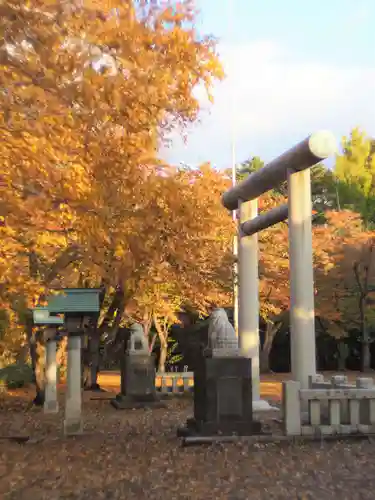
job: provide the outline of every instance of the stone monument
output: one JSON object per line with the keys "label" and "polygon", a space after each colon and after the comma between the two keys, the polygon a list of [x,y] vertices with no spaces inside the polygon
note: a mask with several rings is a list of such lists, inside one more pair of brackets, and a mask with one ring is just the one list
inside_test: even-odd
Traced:
{"label": "stone monument", "polygon": [[178,429],[179,437],[200,436],[214,436],[219,434],[227,436],[238,435],[252,435],[260,432],[261,428],[260,423],[253,420],[251,359],[243,357],[238,346],[238,341],[233,327],[230,323],[224,309],[216,308],[211,315],[209,329],[208,345],[201,354],[194,376],[194,418],[188,419],[186,427]]}
{"label": "stone monument", "polygon": [[126,351],[123,356],[121,363],[121,391],[111,403],[116,409],[130,409],[150,407],[164,407],[165,405],[160,401],[155,389],[155,376],[156,372],[154,355],[150,354],[148,343],[141,325],[134,322],[130,328],[130,336],[127,345]]}

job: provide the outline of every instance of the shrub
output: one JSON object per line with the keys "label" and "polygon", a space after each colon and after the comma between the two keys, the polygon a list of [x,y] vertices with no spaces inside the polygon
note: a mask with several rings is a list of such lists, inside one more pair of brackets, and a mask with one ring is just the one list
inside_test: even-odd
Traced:
{"label": "shrub", "polygon": [[6,389],[11,389],[20,388],[25,386],[33,382],[33,374],[31,366],[27,364],[15,363],[0,369],[0,386],[3,390]]}

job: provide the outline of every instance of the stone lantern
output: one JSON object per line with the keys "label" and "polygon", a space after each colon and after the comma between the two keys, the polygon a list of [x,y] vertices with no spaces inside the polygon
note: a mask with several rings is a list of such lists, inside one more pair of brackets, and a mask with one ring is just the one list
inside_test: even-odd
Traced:
{"label": "stone lantern", "polygon": [[[81,364],[81,348],[83,332],[85,327],[91,319],[97,320],[100,312],[100,306],[99,297],[101,289],[93,289],[69,288],[68,289],[55,290],[54,293],[47,297],[47,306],[43,309],[47,311],[49,315],[63,315],[68,337],[68,343],[67,350],[68,354],[67,361],[67,386],[65,412],[64,427],[64,431],[66,435],[73,435],[81,433],[83,428],[82,419],[82,387]],[[34,311],[40,310],[42,308],[36,308]]]}

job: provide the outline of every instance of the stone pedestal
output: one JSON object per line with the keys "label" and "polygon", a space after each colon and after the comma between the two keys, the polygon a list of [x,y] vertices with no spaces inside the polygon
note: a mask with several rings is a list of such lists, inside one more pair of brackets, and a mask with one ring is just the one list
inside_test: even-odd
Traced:
{"label": "stone pedestal", "polygon": [[57,398],[57,374],[56,351],[56,338],[47,340],[46,347],[46,354],[45,377],[46,381],[45,390],[44,413],[58,413],[59,408]]}
{"label": "stone pedestal", "polygon": [[74,435],[82,433],[83,428],[82,417],[82,398],[81,375],[81,336],[70,334],[68,338],[68,342],[67,349],[68,353],[67,360],[67,387],[65,413],[64,428],[64,433],[67,435]]}
{"label": "stone pedestal", "polygon": [[140,353],[126,352],[123,358],[121,366],[121,391],[111,403],[116,409],[129,409],[153,407],[165,407],[165,405],[160,401],[155,389],[155,363],[154,356],[144,352]]}
{"label": "stone pedestal", "polygon": [[252,397],[252,380],[251,359],[237,356],[233,357],[207,357],[203,356],[197,366],[194,376],[194,418],[188,420],[186,426],[179,429],[177,434],[181,437],[192,436],[211,436],[219,434],[229,436],[236,435],[245,436],[260,433],[261,429],[260,423],[253,420]]}

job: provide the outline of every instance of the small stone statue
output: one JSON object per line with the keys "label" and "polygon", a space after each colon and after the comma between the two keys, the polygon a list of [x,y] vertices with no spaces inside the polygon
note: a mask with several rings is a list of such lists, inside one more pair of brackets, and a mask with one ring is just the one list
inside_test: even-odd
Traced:
{"label": "small stone statue", "polygon": [[213,355],[237,355],[239,350],[238,347],[238,340],[234,329],[229,321],[225,310],[221,308],[215,308],[211,314],[208,333],[208,346],[210,350],[212,350]]}
{"label": "small stone statue", "polygon": [[129,328],[130,332],[130,336],[127,347],[127,351],[129,355],[138,354],[149,354],[149,349],[147,340],[144,334],[143,326],[138,323],[134,323]]}

